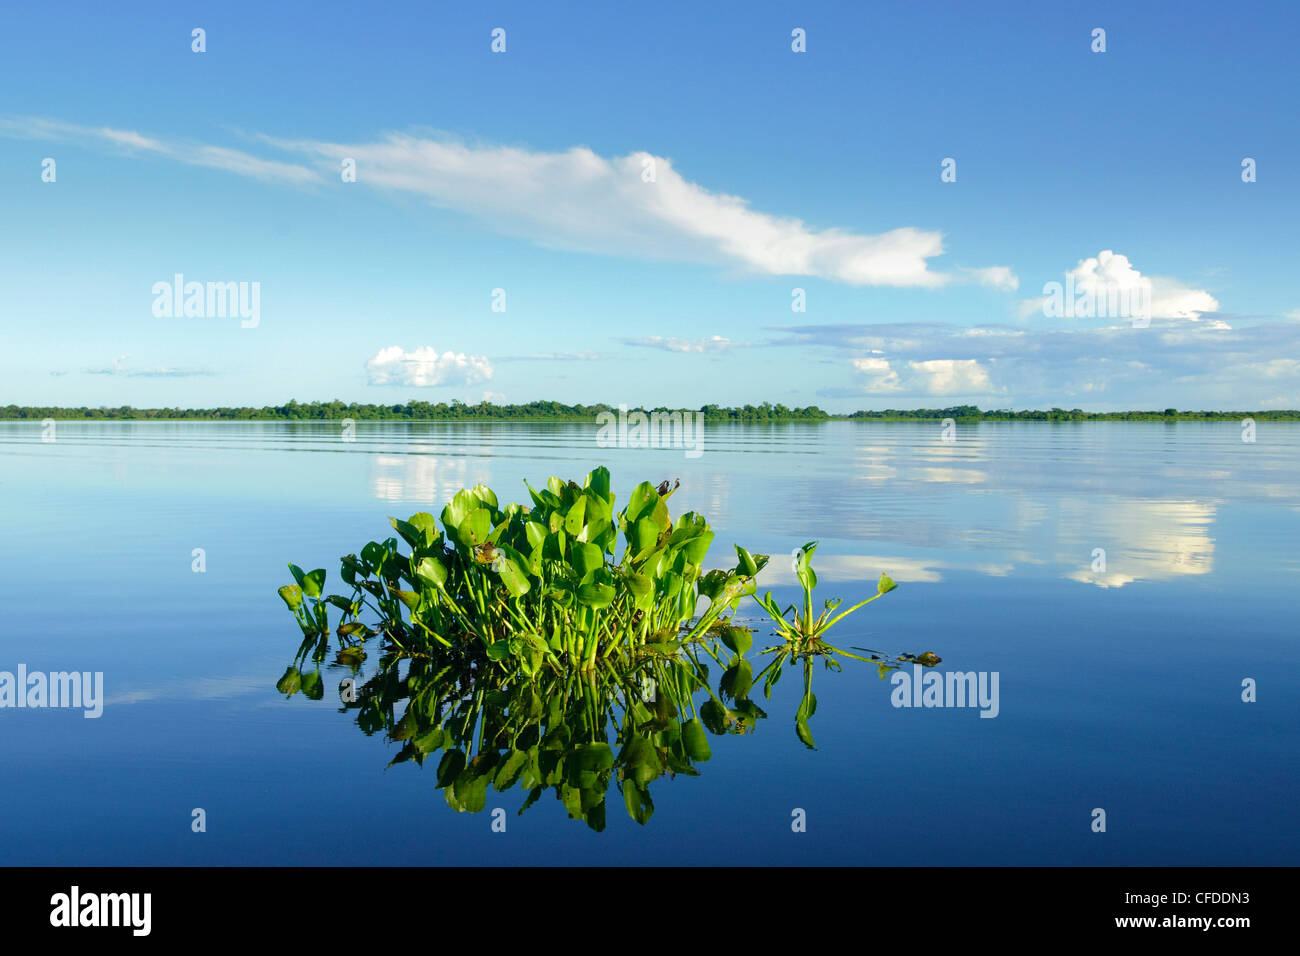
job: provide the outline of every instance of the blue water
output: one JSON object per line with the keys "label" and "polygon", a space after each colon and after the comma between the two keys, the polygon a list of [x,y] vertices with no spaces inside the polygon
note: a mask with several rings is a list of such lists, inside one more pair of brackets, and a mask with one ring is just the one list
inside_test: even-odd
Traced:
{"label": "blue water", "polygon": [[[1300,852],[1300,833],[1290,813],[1300,769],[1300,676],[1295,607],[1300,561],[1300,425],[1262,422],[1251,444],[1236,423],[1001,423],[959,427],[955,442],[941,441],[938,424],[851,423],[709,427],[700,458],[676,449],[597,448],[594,425],[359,424],[353,443],[328,423],[59,423],[51,442],[36,422],[0,422],[0,572],[4,601],[0,671],[103,671],[107,700],[99,720],[68,710],[0,709],[0,864],[838,863],[843,864],[1292,864]],[[285,563],[327,568],[336,586],[339,556],[392,533],[386,516],[440,508],[455,490],[483,481],[515,501],[550,474],[579,478],[600,463],[610,467],[620,504],[640,480],[682,479],[671,508],[702,512],[716,529],[716,565],[732,566],[731,542],[775,556],[761,579],[785,605],[795,597],[788,553],[816,538],[820,597],[867,597],[883,570],[901,586],[837,626],[837,644],[941,656],[937,671],[997,672],[1001,697],[996,719],[971,708],[897,708],[873,667],[848,661],[843,673],[816,672],[815,753],[793,733],[798,679],[782,680],[753,735],[710,738],[713,756],[698,776],[656,781],[654,818],[639,827],[613,792],[603,834],[569,818],[550,792],[520,817],[524,791],[489,792],[487,806],[507,809],[507,832],[492,832],[490,813],[455,814],[435,787],[433,764],[385,767],[399,745],[362,734],[334,700],[285,699],[273,689],[302,637],[275,591],[290,580]],[[207,832],[191,832],[193,809],[206,811]],[[1092,832],[1093,808],[1106,810],[1106,832]],[[1257,702],[1242,702],[1244,679],[1257,682]],[[804,810],[807,832],[792,832],[794,810]],[[193,572],[193,549],[203,548],[207,570]]]}

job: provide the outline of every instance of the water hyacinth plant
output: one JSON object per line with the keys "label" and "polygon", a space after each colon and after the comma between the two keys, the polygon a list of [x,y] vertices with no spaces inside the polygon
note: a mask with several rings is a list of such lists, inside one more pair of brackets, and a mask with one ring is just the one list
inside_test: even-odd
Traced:
{"label": "water hyacinth plant", "polygon": [[[794,570],[802,592],[802,600],[799,606],[791,604],[782,612],[770,592],[755,600],[767,613],[784,643],[766,649],[760,653],[776,655],[757,677],[763,682],[764,696],[770,698],[772,688],[781,677],[783,665],[802,666],[804,682],[803,694],[796,715],[796,733],[808,748],[816,749],[808,722],[816,710],[817,702],[811,688],[813,658],[820,657],[828,669],[841,670],[836,654],[864,661],[869,660],[826,643],[824,634],[839,621],[897,587],[892,579],[882,572],[875,594],[832,617],[842,602],[838,599],[827,599],[819,616],[813,618],[813,592],[818,582],[811,560],[819,542],[810,541],[797,551],[794,561]],[[901,660],[915,660],[931,667],[941,660],[928,652],[919,659],[906,654]],[[881,667],[881,676],[896,666],[878,655],[873,658]]]}
{"label": "water hyacinth plant", "polygon": [[[624,508],[616,512],[608,469],[598,467],[580,484],[551,477],[540,490],[527,485],[532,504],[501,506],[495,492],[483,485],[458,492],[437,518],[426,512],[389,520],[397,536],[371,542],[341,560],[341,577],[352,593],[323,595],[326,572],[288,565],[295,582],[278,590],[304,635],[298,654],[276,686],[283,694],[323,697],[322,667],[337,637],[335,665],[359,674],[368,641],[380,640],[379,669],[346,704],[367,735],[381,730],[403,746],[394,762],[439,756],[438,784],[456,810],[482,810],[488,784],[502,791],[518,783],[530,792],[525,809],[550,787],[572,815],[599,829],[604,826],[604,795],[612,781],[622,790],[629,815],[643,824],[653,811],[648,784],[663,774],[689,774],[710,755],[706,734],[748,734],[766,714],[751,699],[753,630],[736,625],[735,612],[744,597],[754,597],[773,620],[782,643],[763,652],[776,655],[758,676],[768,697],[784,666],[804,667],[804,693],[796,718],[796,733],[813,748],[808,722],[817,705],[810,686],[813,657],[839,670],[836,654],[874,662],[884,669],[936,656],[860,657],[826,643],[824,633],[844,617],[895,587],[883,574],[876,595],[831,618],[840,601],[828,601],[820,617],[812,617],[814,541],[802,550],[796,570],[803,592],[802,606],[780,611],[769,593],[758,600],[755,580],[770,559],[735,545],[735,567],[703,571],[714,534],[703,517],[689,512],[672,519],[667,504],[679,485],[642,483],[633,489]],[[715,687],[710,683],[708,657],[722,669]],[[341,615],[331,635],[330,609]]]}
{"label": "water hyacinth plant", "polygon": [[[379,631],[405,652],[460,660],[480,657],[526,675],[594,668],[601,662],[630,659],[648,650],[667,655],[702,636],[744,597],[755,593],[754,577],[768,559],[744,553],[735,569],[701,572],[713,535],[704,518],[689,512],[672,521],[666,504],[678,486],[644,482],[632,490],[627,506],[616,514],[608,469],[597,468],[580,485],[551,477],[541,491],[528,486],[533,505],[499,505],[496,494],[484,485],[460,491],[442,511],[440,524],[429,512],[389,521],[411,551],[402,554],[397,537],[375,542],[342,559],[341,575],[353,594],[321,597],[325,571],[304,572],[290,564],[296,583],[279,590],[306,636],[328,633],[328,604],[343,612],[337,633],[341,640],[359,641],[376,633],[358,618],[368,608],[380,617]],[[696,618],[700,596],[708,598],[708,608]]]}

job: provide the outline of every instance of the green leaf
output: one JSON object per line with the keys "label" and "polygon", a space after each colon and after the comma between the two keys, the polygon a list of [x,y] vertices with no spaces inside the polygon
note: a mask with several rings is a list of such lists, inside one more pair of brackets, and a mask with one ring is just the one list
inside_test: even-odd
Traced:
{"label": "green leaf", "polygon": [[815,694],[808,690],[801,699],[800,704],[797,709],[796,714],[798,718],[810,718],[815,714],[817,707],[817,700]]}
{"label": "green leaf", "polygon": [[710,760],[711,752],[703,724],[699,718],[693,718],[685,723],[682,728],[682,741],[687,754],[694,760],[703,761]]}
{"label": "green leaf", "polygon": [[896,588],[897,584],[890,578],[886,574],[882,573],[878,585],[878,593],[884,594]]}
{"label": "green leaf", "polygon": [[322,592],[326,578],[327,573],[325,569],[316,569],[304,575],[301,583],[301,587],[304,594],[313,598],[319,598]]}
{"label": "green leaf", "polygon": [[442,522],[447,528],[458,532],[461,525],[471,513],[482,508],[482,501],[466,490],[462,490],[457,492],[445,507],[442,513]]}
{"label": "green leaf", "polygon": [[361,552],[361,559],[368,566],[370,570],[377,571],[381,569],[386,557],[386,550],[381,544],[372,541],[367,543],[363,548]]}
{"label": "green leaf", "polygon": [[524,557],[512,548],[502,545],[500,558],[495,566],[505,586],[512,597],[518,598],[530,590],[529,573]]}
{"label": "green leaf", "polygon": [[341,560],[340,576],[345,583],[352,586],[356,586],[357,578],[358,573],[364,576],[366,572],[358,560],[355,555],[348,554],[344,556]]}
{"label": "green leaf", "polygon": [[308,699],[315,700],[319,700],[323,698],[323,682],[319,672],[308,673],[301,675],[301,690]]}
{"label": "green leaf", "polygon": [[585,744],[579,744],[568,758],[574,765],[582,770],[595,772],[611,769],[614,763],[614,756],[608,742],[597,742]]}
{"label": "green leaf", "polygon": [[510,650],[508,641],[504,640],[499,640],[489,645],[486,650],[486,654],[489,659],[495,661],[499,661],[509,656]]}
{"label": "green leaf", "polygon": [[709,598],[711,602],[716,601],[719,595],[723,593],[731,577],[728,573],[721,570],[716,569],[710,571],[699,580],[698,587],[699,593]]}
{"label": "green leaf", "polygon": [[416,563],[413,572],[418,582],[434,589],[444,586],[448,575],[447,567],[438,559],[430,556],[422,558]]}
{"label": "green leaf", "polygon": [[462,544],[468,547],[472,547],[485,541],[491,530],[491,514],[487,509],[479,508],[468,515],[457,529],[457,535]]}
{"label": "green leaf", "polygon": [[735,545],[735,550],[738,556],[739,560],[737,571],[742,575],[748,577],[754,577],[758,572],[758,566],[751,554],[745,549],[739,545]]}
{"label": "green leaf", "polygon": [[817,577],[811,566],[811,558],[817,546],[817,541],[805,543],[796,560],[796,574],[801,585],[805,591],[812,591],[817,585]]}
{"label": "green leaf", "polygon": [[737,655],[743,655],[751,648],[753,641],[753,633],[750,629],[725,624],[720,630],[720,637],[723,643]]}
{"label": "green leaf", "polygon": [[728,710],[716,700],[711,698],[702,704],[699,710],[700,717],[705,727],[713,734],[720,735],[726,733],[728,718]]}
{"label": "green leaf", "polygon": [[548,534],[543,544],[543,557],[547,560],[563,561],[565,557],[566,536],[563,530],[557,530]]}
{"label": "green leaf", "polygon": [[529,755],[527,751],[512,750],[499,767],[494,780],[494,787],[499,792],[503,792],[514,786],[529,762]]}
{"label": "green leaf", "polygon": [[303,593],[301,588],[297,585],[287,585],[278,589],[278,593],[290,610],[296,611],[302,605],[303,599]]}
{"label": "green leaf", "polygon": [[663,768],[653,745],[645,738],[635,737],[630,740],[624,752],[625,772],[640,787],[645,788],[662,774]]}
{"label": "green leaf", "polygon": [[645,825],[650,819],[654,811],[654,806],[648,790],[638,786],[630,780],[624,780],[623,785],[623,793],[627,810],[631,818],[640,825]]}
{"label": "green leaf", "polygon": [[698,567],[703,563],[711,543],[714,538],[714,532],[707,529],[685,543],[683,552],[690,563]]}
{"label": "green leaf", "polygon": [[467,767],[453,782],[452,786],[447,788],[447,800],[457,811],[475,813],[480,812],[485,808],[488,779],[486,775],[476,775]]}
{"label": "green leaf", "polygon": [[571,506],[564,519],[564,529],[570,535],[576,537],[583,528],[587,498],[582,496]]}
{"label": "green leaf", "polygon": [[430,547],[441,537],[441,533],[432,514],[427,512],[419,512],[411,515],[408,519],[409,524],[420,531],[423,537],[423,547]]}
{"label": "green leaf", "polygon": [[300,689],[302,681],[302,676],[296,667],[290,666],[276,685],[276,689],[281,693],[291,696]]}
{"label": "green leaf", "polygon": [[480,482],[472,490],[473,495],[493,509],[498,509],[498,500],[496,494],[490,488]]}
{"label": "green leaf", "polygon": [[543,543],[548,533],[548,528],[540,522],[534,521],[527,521],[523,524],[527,543],[530,549],[536,549]]}
{"label": "green leaf", "polygon": [[635,573],[626,573],[623,579],[633,598],[634,607],[643,611],[648,611],[653,607],[654,599],[654,587],[650,578],[643,574]]}
{"label": "green leaf", "polygon": [[720,691],[734,700],[738,701],[746,697],[752,685],[752,669],[750,663],[744,659],[738,659],[730,665],[724,673],[719,684]]}
{"label": "green leaf", "polygon": [[466,763],[465,753],[457,749],[446,751],[438,766],[437,773],[437,782],[439,787],[446,787],[452,783],[464,768]]}
{"label": "green leaf", "polygon": [[604,551],[594,544],[575,542],[572,549],[572,563],[580,577],[584,577],[593,570],[604,567]]}
{"label": "green leaf", "polygon": [[595,608],[603,608],[612,603],[616,595],[613,587],[602,583],[592,582],[579,587],[577,594],[578,601],[587,606]]}
{"label": "green leaf", "polygon": [[389,592],[403,603],[407,608],[413,611],[418,608],[420,601],[420,595],[416,592],[392,588]]}
{"label": "green leaf", "polygon": [[815,743],[806,719],[802,717],[798,717],[796,721],[796,732],[798,737],[809,749],[816,750]]}
{"label": "green leaf", "polygon": [[638,519],[632,527],[630,534],[630,538],[634,555],[638,554],[651,548],[656,544],[660,530],[659,526],[649,517]]}
{"label": "green leaf", "polygon": [[590,472],[585,479],[584,487],[591,490],[606,501],[610,500],[610,473],[607,467],[601,466]]}
{"label": "green leaf", "polygon": [[655,488],[650,482],[646,481],[636,486],[631,493],[625,514],[628,522],[635,522],[650,511],[659,500],[658,494]]}
{"label": "green leaf", "polygon": [[[357,667],[366,660],[366,652],[361,647],[344,647],[339,649],[336,656],[339,663],[348,666]],[[349,636],[354,633],[365,630],[365,626],[355,622],[353,624],[341,626],[338,631],[345,636]]]}
{"label": "green leaf", "polygon": [[446,741],[446,733],[443,728],[437,727],[420,736],[413,739],[412,743],[424,756],[439,750]]}

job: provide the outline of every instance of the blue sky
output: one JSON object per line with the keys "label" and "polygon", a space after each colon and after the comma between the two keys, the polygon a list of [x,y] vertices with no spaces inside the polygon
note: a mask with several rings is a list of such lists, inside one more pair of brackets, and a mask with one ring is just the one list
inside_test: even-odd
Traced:
{"label": "blue sky", "polygon": [[[339,398],[360,401],[531,399],[680,406],[775,401],[841,410],[976,403],[984,407],[1300,408],[1300,290],[1295,289],[1300,141],[1294,121],[1296,13],[1286,4],[782,3],[607,5],[131,4],[129,15],[93,3],[8,6],[0,17],[0,367],[3,404],[199,406]],[[157,316],[153,287],[179,273],[188,281],[258,283],[260,306],[255,327],[229,316]],[[1081,289],[1147,289],[1146,317],[1046,314],[1042,289],[1070,273]],[[191,51],[193,28],[206,30],[206,52]],[[1242,182],[1242,159],[1256,161],[1256,182]],[[806,31],[806,53],[791,50],[793,29]],[[341,181],[343,160],[356,160],[356,182]],[[956,160],[956,181],[940,180],[944,159]],[[1094,28],[1105,29],[1106,52],[1092,52]],[[505,53],[490,50],[496,27],[505,29]],[[41,181],[44,159],[55,159],[55,181]],[[793,289],[804,289],[805,311],[792,311]]]}

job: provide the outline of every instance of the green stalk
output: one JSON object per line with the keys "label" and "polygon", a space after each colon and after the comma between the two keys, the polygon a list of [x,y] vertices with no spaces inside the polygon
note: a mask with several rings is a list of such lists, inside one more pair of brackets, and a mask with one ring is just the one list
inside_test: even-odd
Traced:
{"label": "green stalk", "polygon": [[823,631],[828,629],[841,619],[870,602],[882,596],[882,594],[888,592],[878,592],[878,593],[843,612],[835,617],[821,629]]}

